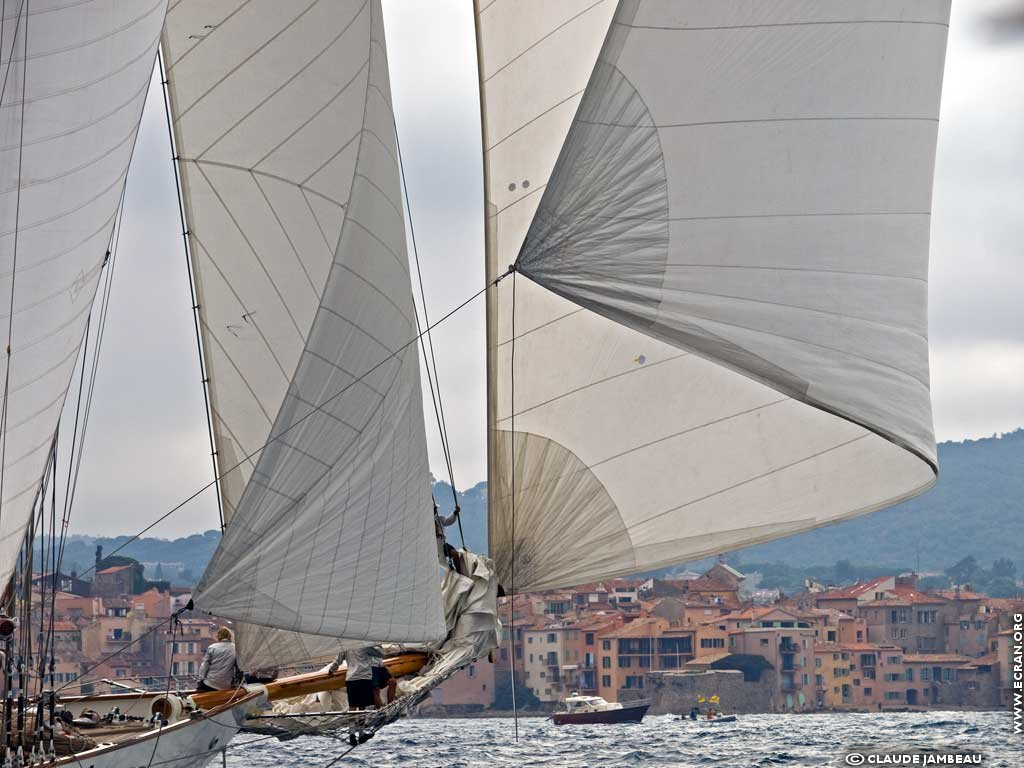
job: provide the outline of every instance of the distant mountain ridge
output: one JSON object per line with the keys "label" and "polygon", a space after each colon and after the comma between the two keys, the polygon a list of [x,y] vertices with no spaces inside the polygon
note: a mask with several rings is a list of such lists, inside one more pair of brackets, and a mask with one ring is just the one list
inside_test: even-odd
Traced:
{"label": "distant mountain ridge", "polygon": [[[730,556],[730,562],[783,562],[797,567],[832,563],[843,560],[891,568],[918,567],[923,570],[942,570],[969,554],[986,564],[997,558],[1008,558],[1024,569],[1024,427],[997,437],[938,444],[940,475],[935,487],[923,495],[881,511],[863,517],[737,551]],[[473,548],[486,546],[486,483],[479,483],[460,496],[466,542]],[[439,502],[451,509],[451,495],[447,483],[437,483],[434,490]],[[456,535],[449,528],[449,540],[457,543]]]}
{"label": "distant mountain ridge", "polygon": [[[1008,558],[1024,571],[1024,428],[996,437],[938,444],[940,475],[935,488],[923,495],[875,514],[741,550],[729,556],[730,562],[766,563],[779,562],[794,566],[812,566],[845,560],[880,567],[903,568],[910,566],[926,571],[943,569],[971,554],[986,565],[997,558]],[[220,533],[213,530],[178,539],[140,538],[118,553],[148,564],[146,578],[166,578],[177,584],[191,584],[198,579],[216,548]],[[462,528],[466,546],[477,552],[487,551],[487,483],[481,482],[459,493]],[[63,571],[83,571],[93,565],[96,545],[101,545],[106,556],[129,540],[129,536],[105,537],[74,535],[67,540]],[[444,513],[454,508],[450,485],[436,481],[433,495]],[[457,546],[463,545],[457,524],[447,529],[448,540]]]}

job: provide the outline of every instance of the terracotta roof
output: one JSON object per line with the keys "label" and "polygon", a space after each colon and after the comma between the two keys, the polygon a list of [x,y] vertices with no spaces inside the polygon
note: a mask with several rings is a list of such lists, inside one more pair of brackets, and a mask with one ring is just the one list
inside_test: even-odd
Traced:
{"label": "terracotta roof", "polygon": [[612,625],[618,623],[618,617],[611,615],[604,616],[594,616],[583,618],[574,623],[571,628],[583,631],[598,630]]}
{"label": "terracotta roof", "polygon": [[899,586],[892,591],[901,599],[907,600],[915,604],[944,604],[948,601],[944,598],[909,587]]}
{"label": "terracotta roof", "polygon": [[606,593],[610,590],[601,582],[595,582],[579,585],[573,588],[573,591],[578,594],[583,593],[593,593],[602,592]]}
{"label": "terracotta roof", "polygon": [[710,592],[717,591],[735,591],[735,587],[710,577],[702,576],[696,579],[688,580],[678,582],[681,584],[684,591],[706,591]]}
{"label": "terracotta roof", "polygon": [[968,663],[974,660],[969,657],[964,656],[957,654],[914,654],[904,656],[904,663]]}
{"label": "terracotta roof", "polygon": [[907,600],[894,598],[885,598],[887,599],[874,600],[868,601],[862,604],[866,607],[910,607],[911,603]]}
{"label": "terracotta roof", "polygon": [[839,643],[838,646],[841,650],[860,652],[880,652],[884,650],[890,650],[896,648],[893,646],[881,646],[871,643]]}
{"label": "terracotta roof", "polygon": [[719,651],[714,653],[698,657],[684,664],[684,667],[707,665],[733,655],[731,651]]}
{"label": "terracotta roof", "polygon": [[882,576],[867,582],[860,583],[847,587],[843,587],[819,594],[814,597],[818,600],[845,599],[854,599],[876,588],[883,583],[893,578],[890,576]]}
{"label": "terracotta roof", "polygon": [[620,628],[601,634],[601,638],[652,637],[660,634],[663,629],[667,628],[667,622],[663,619],[652,619],[638,618]]}
{"label": "terracotta roof", "polygon": [[985,599],[985,595],[980,594],[966,589],[962,589],[958,591],[954,589],[948,590],[936,590],[935,594],[948,599],[973,600],[980,600]]}
{"label": "terracotta roof", "polygon": [[104,570],[97,571],[97,575],[103,575],[112,574],[126,570],[133,567],[130,565],[123,565],[121,566],[115,566],[103,569]]}
{"label": "terracotta roof", "polygon": [[58,620],[54,622],[53,627],[54,631],[77,631],[78,627],[70,621]]}
{"label": "terracotta roof", "polygon": [[993,652],[972,660],[963,666],[967,667],[973,667],[990,666],[999,662],[998,652],[993,651]]}

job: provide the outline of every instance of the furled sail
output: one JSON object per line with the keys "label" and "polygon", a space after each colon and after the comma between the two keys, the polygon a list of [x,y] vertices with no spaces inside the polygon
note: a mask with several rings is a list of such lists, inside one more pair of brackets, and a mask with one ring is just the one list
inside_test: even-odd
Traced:
{"label": "furled sail", "polygon": [[[621,0],[602,39],[583,94],[568,126],[549,117],[583,89],[578,72],[560,67],[553,41],[600,5],[537,29],[507,0],[498,0],[478,12],[488,209],[488,276],[500,274],[512,261],[529,278],[516,281],[514,372],[512,376],[512,279],[502,281],[489,309],[489,364],[491,387],[491,551],[505,584],[520,589],[557,586],[663,566],[812,528],[889,505],[931,487],[937,470],[928,385],[927,256],[933,167],[949,2],[652,2]],[[586,35],[570,34],[562,44],[586,48]],[[561,129],[557,163],[550,144]]]}
{"label": "furled sail", "polygon": [[[429,484],[413,312],[380,1],[252,2],[179,3],[169,11],[163,38],[172,117],[194,263],[220,471],[243,464],[222,483],[227,531],[197,590],[197,605],[219,616],[285,630],[360,641],[433,641],[444,634]],[[244,633],[239,651],[247,665],[280,664],[317,654],[324,640],[264,631]]]}
{"label": "furled sail", "polygon": [[105,262],[153,67],[166,0],[125,3],[105,0],[72,3],[30,2],[4,3],[0,33],[0,317],[3,388],[0,501],[0,584],[6,584],[13,570],[73,372],[101,271]]}

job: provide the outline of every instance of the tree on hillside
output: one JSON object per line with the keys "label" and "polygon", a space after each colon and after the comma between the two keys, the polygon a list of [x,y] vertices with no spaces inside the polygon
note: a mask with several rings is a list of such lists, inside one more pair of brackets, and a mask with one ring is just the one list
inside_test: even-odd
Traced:
{"label": "tree on hillside", "polygon": [[923,590],[938,590],[947,589],[952,586],[952,581],[948,575],[922,577],[919,582],[919,587]]}
{"label": "tree on hillside", "polygon": [[989,596],[999,598],[1009,598],[1019,596],[1023,591],[1017,584],[1013,578],[1002,577],[998,577],[991,580],[987,585],[985,591]]}
{"label": "tree on hillside", "polygon": [[1016,572],[1016,566],[1014,562],[1007,558],[999,558],[993,562],[991,570],[992,579],[1007,578],[1012,580],[1015,576]]}
{"label": "tree on hillside", "polygon": [[969,583],[978,576],[980,570],[976,558],[972,555],[968,555],[953,565],[946,569],[945,573],[952,579],[954,583],[961,584]]}
{"label": "tree on hillside", "polygon": [[848,559],[842,559],[837,562],[834,567],[834,573],[836,584],[849,584],[857,581],[857,570]]}

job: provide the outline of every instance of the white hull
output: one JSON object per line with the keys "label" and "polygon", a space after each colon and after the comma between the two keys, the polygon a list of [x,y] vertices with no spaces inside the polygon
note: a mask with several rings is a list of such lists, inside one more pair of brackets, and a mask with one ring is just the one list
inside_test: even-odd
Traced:
{"label": "white hull", "polygon": [[238,731],[248,712],[265,700],[265,692],[254,692],[235,703],[216,708],[192,718],[182,719],[161,729],[154,729],[124,740],[58,759],[52,766],[75,766],[79,768],[135,768],[150,765],[166,768],[201,768],[225,748]]}

